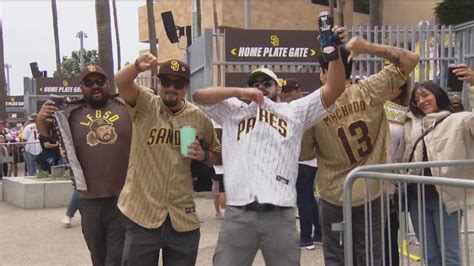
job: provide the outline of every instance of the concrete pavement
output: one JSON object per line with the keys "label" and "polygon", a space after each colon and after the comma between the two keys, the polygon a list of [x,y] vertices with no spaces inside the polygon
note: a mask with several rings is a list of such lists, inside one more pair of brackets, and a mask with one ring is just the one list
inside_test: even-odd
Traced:
{"label": "concrete pavement", "polygon": [[[80,215],[78,212],[73,220],[73,227],[69,229],[64,229],[60,220],[65,214],[65,208],[26,210],[14,207],[0,201],[0,265],[4,266],[17,265],[42,265],[46,266],[57,265],[91,265],[88,251],[81,232]],[[216,219],[212,199],[198,197],[196,200],[199,217],[203,222],[201,226],[201,235],[197,266],[212,266],[212,259],[220,227],[221,221]],[[301,265],[323,265],[322,252],[321,246],[317,246],[313,251],[302,250]],[[258,253],[253,265],[265,265],[260,254]]]}

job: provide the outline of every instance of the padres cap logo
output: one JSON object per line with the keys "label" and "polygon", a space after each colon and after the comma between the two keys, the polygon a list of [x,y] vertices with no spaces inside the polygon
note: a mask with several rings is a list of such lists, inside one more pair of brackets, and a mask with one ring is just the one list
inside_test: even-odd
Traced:
{"label": "padres cap logo", "polygon": [[180,67],[178,62],[174,60],[170,62],[170,66],[173,71],[179,71],[179,67]]}
{"label": "padres cap logo", "polygon": [[87,67],[89,72],[96,72],[97,70],[95,66],[93,65],[88,65]]}

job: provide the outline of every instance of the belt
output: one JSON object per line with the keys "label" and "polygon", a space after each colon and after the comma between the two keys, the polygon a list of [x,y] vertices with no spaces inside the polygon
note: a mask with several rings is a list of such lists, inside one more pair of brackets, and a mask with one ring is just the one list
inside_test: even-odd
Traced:
{"label": "belt", "polygon": [[287,207],[277,206],[272,204],[264,203],[266,204],[261,204],[255,201],[246,205],[240,206],[236,206],[230,205],[228,206],[232,207],[245,210],[247,211],[266,212],[274,211],[291,209],[293,207]]}

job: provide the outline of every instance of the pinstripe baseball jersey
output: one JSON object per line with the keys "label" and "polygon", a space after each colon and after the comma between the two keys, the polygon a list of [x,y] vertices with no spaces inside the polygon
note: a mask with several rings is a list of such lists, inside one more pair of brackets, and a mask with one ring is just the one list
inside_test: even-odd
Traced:
{"label": "pinstripe baseball jersey", "polygon": [[256,200],[260,203],[268,203],[280,206],[296,206],[296,194],[295,185],[297,174],[301,140],[304,130],[325,117],[328,113],[321,100],[320,89],[305,97],[289,103],[276,103],[266,97],[262,109],[254,102],[247,104],[235,98],[229,98],[217,104],[203,107],[209,116],[222,126],[223,163],[225,175],[225,186],[228,205],[240,206],[245,205]]}
{"label": "pinstripe baseball jersey", "polygon": [[200,109],[187,101],[181,111],[174,113],[169,111],[162,102],[160,97],[147,92],[145,88],[140,88],[136,106],[128,109],[133,123],[133,131],[130,158],[126,181],[118,202],[118,206],[123,213],[134,222],[145,228],[157,228],[161,226],[168,214],[169,214],[174,229],[181,232],[193,230],[199,228],[199,221],[196,214],[196,207],[193,197],[194,193],[190,166],[192,160],[180,154],[179,129],[183,126],[193,126],[196,130],[197,139],[202,139],[209,144],[209,150],[213,152],[220,152],[220,147],[212,123]]}
{"label": "pinstripe baseball jersey", "polygon": [[[318,164],[317,182],[321,198],[333,204],[342,206],[343,200],[343,183],[348,173],[357,166],[375,164],[391,163],[390,149],[391,144],[389,124],[385,115],[383,106],[390,96],[393,90],[398,89],[405,83],[405,79],[395,65],[389,65],[380,72],[347,87],[343,94],[336,100],[335,110],[322,121],[314,126],[315,148]],[[353,206],[364,204],[365,180],[358,179],[353,186]],[[380,195],[380,187],[379,182],[369,181],[369,187],[372,197]]]}

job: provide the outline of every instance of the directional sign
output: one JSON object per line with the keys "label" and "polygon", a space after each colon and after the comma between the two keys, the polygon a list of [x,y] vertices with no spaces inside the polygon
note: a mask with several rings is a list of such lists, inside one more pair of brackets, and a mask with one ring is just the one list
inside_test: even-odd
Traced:
{"label": "directional sign", "polygon": [[228,29],[225,33],[225,60],[228,62],[316,62],[319,51],[320,44],[317,38],[319,33],[316,31],[268,30],[254,30]]}
{"label": "directional sign", "polygon": [[61,95],[81,95],[80,82],[78,78],[74,79],[52,78],[46,77],[36,78],[36,95],[48,95],[52,94]]}
{"label": "directional sign", "polygon": [[24,96],[22,95],[18,96],[7,96],[6,99],[5,106],[8,107],[23,107],[24,105]]}

